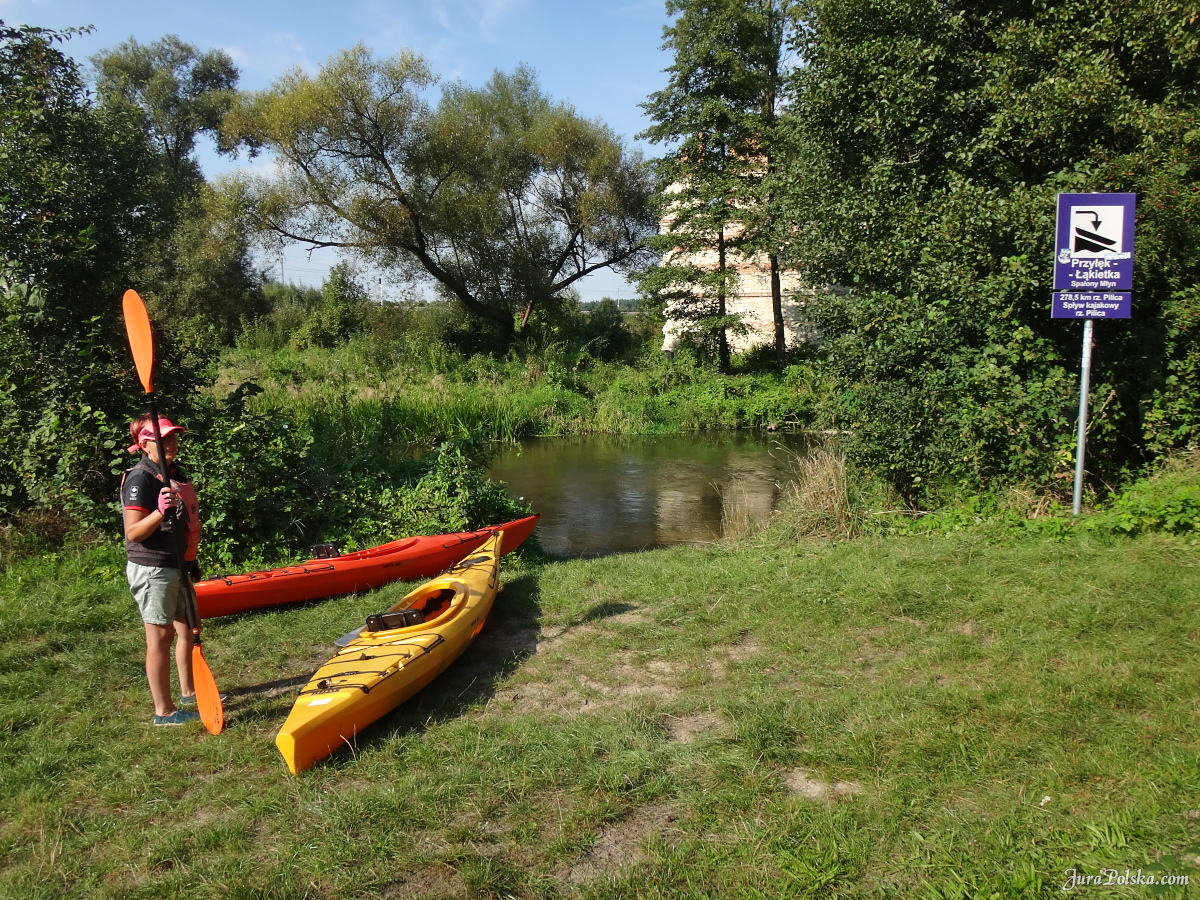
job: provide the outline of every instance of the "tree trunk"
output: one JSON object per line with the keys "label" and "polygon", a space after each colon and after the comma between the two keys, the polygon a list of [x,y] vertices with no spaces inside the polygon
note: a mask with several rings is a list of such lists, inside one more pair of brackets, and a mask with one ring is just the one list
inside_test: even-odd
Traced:
{"label": "tree trunk", "polygon": [[[718,291],[718,316],[723,318],[726,314],[726,244],[723,226],[718,232],[718,270],[719,274]],[[727,374],[730,369],[730,353],[726,328],[723,322],[718,331],[718,352],[719,368],[722,374]]]}
{"label": "tree trunk", "polygon": [[782,303],[779,262],[777,254],[771,252],[769,256],[773,318],[774,322],[774,343],[777,362],[784,364],[786,357],[786,344]]}

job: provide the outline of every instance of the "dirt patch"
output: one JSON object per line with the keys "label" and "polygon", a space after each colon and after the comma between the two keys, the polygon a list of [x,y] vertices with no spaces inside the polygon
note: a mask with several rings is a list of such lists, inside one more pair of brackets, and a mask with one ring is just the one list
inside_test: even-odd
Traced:
{"label": "dirt patch", "polygon": [[[874,629],[865,630],[856,642],[857,655],[852,658],[857,668],[857,674],[873,673],[877,667],[889,665],[905,657],[905,649],[901,646],[896,632],[891,628]],[[886,636],[897,642],[889,646]]]}
{"label": "dirt patch", "polygon": [[535,681],[529,681],[497,692],[493,702],[506,712],[520,715],[538,713],[556,715],[568,718],[614,705],[610,702],[584,696],[570,683]]}
{"label": "dirt patch", "polygon": [[743,662],[758,654],[762,648],[760,643],[752,636],[747,636],[740,642],[731,646],[714,648],[710,652],[710,657],[707,664],[708,671],[713,678],[722,679],[728,675],[729,664]]}
{"label": "dirt patch", "polygon": [[201,827],[232,818],[230,810],[221,808],[202,807],[194,813],[191,820],[190,827]]}
{"label": "dirt patch", "polygon": [[600,829],[593,847],[579,860],[561,875],[563,881],[575,885],[583,885],[605,876],[613,876],[638,864],[647,858],[642,846],[647,839],[667,833],[676,819],[673,804],[661,803],[638,808],[619,821],[607,824]]}
{"label": "dirt patch", "polygon": [[587,625],[572,627],[551,627],[538,631],[535,624],[528,627],[506,632],[494,631],[486,631],[476,640],[476,646],[486,651],[509,653],[524,656],[543,656],[571,642],[575,639],[595,634],[598,630],[595,626]]}
{"label": "dirt patch", "polygon": [[760,643],[752,636],[746,636],[741,642],[732,646],[726,651],[726,655],[729,660],[733,662],[742,662],[759,653],[762,648]]}
{"label": "dirt patch", "polygon": [[679,689],[672,679],[677,669],[674,665],[661,661],[653,661],[644,669],[629,665],[619,665],[612,668],[603,682],[583,676],[578,678],[581,685],[606,699],[611,698],[650,696],[666,699],[672,698],[679,693]]}
{"label": "dirt patch", "polygon": [[829,782],[818,779],[805,769],[796,768],[784,773],[783,780],[789,792],[797,796],[802,796],[815,801],[830,802],[849,798],[861,793],[863,789],[857,782],[836,780]]}
{"label": "dirt patch", "polygon": [[613,623],[625,625],[636,624],[646,621],[648,615],[648,611],[642,608],[635,607],[634,609],[615,615],[610,616],[603,621],[606,623]]}
{"label": "dirt patch", "polygon": [[377,896],[391,900],[417,900],[445,900],[445,898],[457,898],[466,896],[466,885],[459,873],[447,866],[438,865],[412,873],[402,879],[383,886]]}
{"label": "dirt patch", "polygon": [[[643,668],[625,664],[618,665],[603,673],[603,677],[582,675],[554,678],[560,672],[539,672],[539,679],[528,681],[498,690],[493,701],[508,712],[519,714],[547,713],[568,717],[623,705],[631,698],[650,697],[666,700],[676,698],[680,690],[674,679],[679,667],[669,662],[655,660]],[[573,667],[575,661],[563,657],[562,662],[568,671]]]}
{"label": "dirt patch", "polygon": [[699,738],[709,737],[719,734],[724,726],[720,719],[710,714],[701,713],[681,717],[667,716],[664,723],[673,743],[690,743]]}
{"label": "dirt patch", "polygon": [[973,637],[977,638],[980,644],[985,646],[993,643],[994,639],[993,634],[981,629],[980,626],[969,620],[953,626],[952,630],[957,633],[969,637]]}

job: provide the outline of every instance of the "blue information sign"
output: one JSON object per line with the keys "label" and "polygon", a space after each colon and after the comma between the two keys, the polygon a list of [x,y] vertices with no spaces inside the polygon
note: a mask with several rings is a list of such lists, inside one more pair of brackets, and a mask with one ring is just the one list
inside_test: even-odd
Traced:
{"label": "blue information sign", "polygon": [[1060,291],[1085,292],[1128,292],[1132,290],[1135,211],[1136,193],[1100,193],[1066,194],[1058,195],[1053,289]]}
{"label": "blue information sign", "polygon": [[1131,299],[1136,195],[1131,193],[1058,194],[1052,304],[1052,318],[1084,319],[1079,412],[1076,449],[1073,514],[1081,514],[1092,350],[1095,318],[1131,318]]}
{"label": "blue information sign", "polygon": [[1056,292],[1052,293],[1052,318],[1118,318],[1127,319],[1131,317],[1131,293]]}

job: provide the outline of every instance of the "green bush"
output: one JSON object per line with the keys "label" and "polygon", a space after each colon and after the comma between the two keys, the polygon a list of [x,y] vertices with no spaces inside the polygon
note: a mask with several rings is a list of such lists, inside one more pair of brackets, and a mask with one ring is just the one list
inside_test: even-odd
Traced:
{"label": "green bush", "polygon": [[323,286],[320,301],[292,337],[290,343],[295,349],[304,349],[308,347],[332,347],[344,342],[364,327],[367,302],[366,290],[355,280],[346,263],[340,263],[331,269],[329,278]]}
{"label": "green bush", "polygon": [[1151,532],[1185,536],[1200,534],[1200,452],[1195,452],[1166,460],[1156,471],[1136,479],[1127,489],[1112,494],[1079,517],[1073,517],[1068,500],[1032,491],[1004,489],[967,497],[923,514],[906,509],[876,510],[866,520],[866,529],[877,533],[942,535],[972,529],[998,538],[1023,534],[1063,539],[1085,532],[1134,536]]}
{"label": "green bush", "polygon": [[1152,477],[1140,479],[1114,499],[1093,521],[1096,526],[1131,535],[1147,532],[1161,532],[1179,535],[1200,534],[1200,453],[1194,452],[1188,456],[1170,463],[1161,471]]}
{"label": "green bush", "polygon": [[487,447],[475,434],[447,441],[415,459],[402,444],[398,453],[388,442],[356,440],[344,429],[352,420],[299,418],[282,411],[254,412],[246,401],[261,389],[245,383],[223,403],[211,403],[188,422],[189,438],[181,460],[195,479],[205,528],[201,551],[205,568],[220,568],[305,554],[312,543],[334,541],[349,549],[376,545],[408,535],[466,530],[519,517],[527,512],[486,477]]}
{"label": "green bush", "polygon": [[236,345],[246,350],[257,351],[273,351],[288,346],[292,337],[303,325],[320,302],[321,294],[317,289],[269,281],[263,285],[262,292],[267,312],[259,317],[242,317],[241,331],[236,340]]}

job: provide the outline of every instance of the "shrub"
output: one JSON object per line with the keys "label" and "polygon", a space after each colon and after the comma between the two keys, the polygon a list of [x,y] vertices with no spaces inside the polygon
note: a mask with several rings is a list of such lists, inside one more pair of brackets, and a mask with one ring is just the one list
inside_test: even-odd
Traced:
{"label": "shrub", "polygon": [[1113,500],[1089,525],[1132,535],[1148,532],[1162,532],[1179,535],[1200,533],[1200,451],[1193,451],[1187,455],[1171,460],[1155,475],[1139,480]]}
{"label": "shrub", "polygon": [[295,348],[319,347],[328,348],[344,342],[352,335],[364,327],[367,298],[366,290],[355,280],[346,263],[340,263],[331,269],[329,278],[322,289],[320,301],[292,337],[290,343]]}
{"label": "shrub", "polygon": [[204,523],[201,551],[206,568],[224,567],[306,553],[310,544],[334,540],[349,549],[378,544],[406,535],[466,530],[521,516],[526,512],[486,477],[486,446],[476,434],[445,442],[417,458],[396,452],[384,442],[355,441],[337,433],[338,420],[322,421],[318,442],[313,421],[278,412],[254,413],[245,401],[260,389],[245,383],[223,403],[211,404],[189,423],[190,441],[182,460],[196,481]]}

